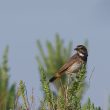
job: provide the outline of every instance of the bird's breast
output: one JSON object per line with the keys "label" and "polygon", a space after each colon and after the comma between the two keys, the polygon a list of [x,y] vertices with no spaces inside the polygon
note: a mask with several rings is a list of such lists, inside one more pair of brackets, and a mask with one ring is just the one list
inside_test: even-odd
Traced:
{"label": "bird's breast", "polygon": [[69,73],[76,73],[81,69],[82,65],[81,63],[75,63],[73,64],[68,68],[66,73],[68,74]]}

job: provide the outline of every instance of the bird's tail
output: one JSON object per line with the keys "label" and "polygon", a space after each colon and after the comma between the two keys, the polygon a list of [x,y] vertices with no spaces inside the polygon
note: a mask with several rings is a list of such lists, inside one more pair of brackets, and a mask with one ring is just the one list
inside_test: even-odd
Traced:
{"label": "bird's tail", "polygon": [[58,75],[57,73],[56,75],[52,77],[49,81],[50,83],[54,81],[60,77],[59,73]]}
{"label": "bird's tail", "polygon": [[57,78],[58,77],[54,76],[48,81],[51,82],[52,82],[56,80]]}

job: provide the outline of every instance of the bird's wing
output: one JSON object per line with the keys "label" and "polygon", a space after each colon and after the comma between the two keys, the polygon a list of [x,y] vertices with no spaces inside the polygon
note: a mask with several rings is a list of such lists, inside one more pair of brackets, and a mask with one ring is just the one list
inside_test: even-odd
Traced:
{"label": "bird's wing", "polygon": [[57,72],[60,76],[62,74],[75,62],[77,58],[77,54],[76,54],[71,57],[70,58],[58,71]]}

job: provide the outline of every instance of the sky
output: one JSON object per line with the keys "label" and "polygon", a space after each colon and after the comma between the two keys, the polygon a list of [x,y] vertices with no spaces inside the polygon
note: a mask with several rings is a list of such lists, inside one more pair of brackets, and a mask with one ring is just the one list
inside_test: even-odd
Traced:
{"label": "sky", "polygon": [[8,44],[10,48],[9,51],[10,80],[10,84],[16,82],[17,86],[18,86],[20,80],[25,81],[29,93],[31,92],[31,88],[34,88],[36,92],[35,91],[36,96],[36,100],[40,99],[41,94],[40,87],[40,82],[39,75],[37,67],[38,66],[36,61],[35,56],[39,54],[38,50],[36,46],[36,40],[39,39],[42,41],[43,45],[47,39],[54,43],[56,33],[58,33],[65,42],[73,41],[73,50],[76,45],[84,43],[85,39],[88,39],[89,43],[88,71],[87,82],[92,71],[95,66],[95,69],[91,81],[90,86],[85,94],[84,100],[85,102],[89,96],[96,106],[100,106],[104,109],[107,109],[107,105],[108,97],[110,93],[110,69],[109,71],[110,61],[109,57],[110,55],[110,0],[54,0],[56,1],[48,0],[9,0],[5,0],[0,2],[0,60],[1,62],[4,49]]}

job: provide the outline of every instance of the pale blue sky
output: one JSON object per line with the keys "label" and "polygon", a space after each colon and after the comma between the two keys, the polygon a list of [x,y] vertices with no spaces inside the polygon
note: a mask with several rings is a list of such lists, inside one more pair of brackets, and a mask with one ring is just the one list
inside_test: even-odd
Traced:
{"label": "pale blue sky", "polygon": [[109,71],[110,65],[110,9],[110,0],[54,0],[56,1],[48,0],[44,0],[46,1],[40,0],[5,0],[0,2],[0,58],[3,53],[3,51],[7,44],[10,46],[9,58],[10,72],[10,83],[17,82],[17,86],[20,79],[24,80],[27,86],[29,93],[30,93],[32,87],[34,87],[36,96],[36,100],[41,97],[39,82],[40,82],[37,69],[37,64],[34,56],[38,53],[36,46],[36,40],[39,39],[43,42],[47,39],[54,43],[54,38],[56,33],[59,33],[62,39],[66,42],[72,40],[73,42],[73,47],[79,44],[84,42],[85,38],[89,40],[89,47],[88,70],[88,74],[87,81],[94,66],[95,66],[95,70],[91,81],[91,85],[85,95],[84,102],[89,96],[96,105],[101,105],[102,108],[106,109],[107,97],[110,92],[110,69]]}

